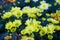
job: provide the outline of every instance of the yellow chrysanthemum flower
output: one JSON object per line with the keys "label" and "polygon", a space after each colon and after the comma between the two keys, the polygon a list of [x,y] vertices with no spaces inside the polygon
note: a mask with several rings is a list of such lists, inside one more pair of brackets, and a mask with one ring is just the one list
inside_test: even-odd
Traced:
{"label": "yellow chrysanthemum flower", "polygon": [[36,14],[37,14],[39,10],[38,9],[34,7],[35,8],[31,8],[28,13],[28,15],[27,13],[28,17],[36,18]]}
{"label": "yellow chrysanthemum flower", "polygon": [[29,17],[36,18],[36,15],[40,16],[42,15],[38,12],[40,12],[39,8],[34,7],[32,8],[31,8],[27,6],[22,9],[23,13],[23,14],[27,14],[28,16]]}
{"label": "yellow chrysanthemum flower", "polygon": [[44,9],[42,10],[47,10],[48,8],[48,7],[52,6],[44,1],[39,2],[41,3],[40,8]]}
{"label": "yellow chrysanthemum flower", "polygon": [[12,15],[12,13],[10,12],[5,12],[7,13],[3,14],[2,19],[10,18]]}
{"label": "yellow chrysanthemum flower", "polygon": [[36,18],[36,15],[33,13],[28,13],[27,15],[29,16],[27,17]]}
{"label": "yellow chrysanthemum flower", "polygon": [[30,8],[31,7],[27,6],[22,9],[24,15],[25,14],[29,13]]}
{"label": "yellow chrysanthemum flower", "polygon": [[39,11],[39,9],[35,7],[34,7],[30,9],[30,13],[38,13]]}
{"label": "yellow chrysanthemum flower", "polygon": [[[40,25],[42,23],[40,21],[36,21],[36,19],[29,19],[31,20],[28,19],[25,24],[28,25],[32,25],[37,26],[35,25]],[[28,22],[29,22],[29,23],[28,24]]]}
{"label": "yellow chrysanthemum flower", "polygon": [[21,31],[21,34],[25,35],[27,33],[25,29]]}
{"label": "yellow chrysanthemum flower", "polygon": [[32,26],[28,27],[26,27],[26,31],[28,35],[29,34],[33,33],[34,30]]}
{"label": "yellow chrysanthemum flower", "polygon": [[52,24],[48,24],[47,29],[48,30],[47,34],[51,33],[49,34],[51,34],[55,32],[54,29],[55,31],[55,26]]}
{"label": "yellow chrysanthemum flower", "polygon": [[52,40],[53,36],[52,35],[48,35],[48,39],[51,40]]}
{"label": "yellow chrysanthemum flower", "polygon": [[54,24],[59,24],[59,21],[52,18],[48,18],[47,20],[48,22],[52,22]]}
{"label": "yellow chrysanthemum flower", "polygon": [[[30,25],[32,21],[32,19],[28,20],[30,19],[26,20],[25,26],[26,25]],[[29,22],[29,23],[28,24],[28,22]]]}
{"label": "yellow chrysanthemum flower", "polygon": [[4,28],[8,29],[11,29],[13,27],[13,23],[12,22],[8,22],[5,26],[7,27]]}
{"label": "yellow chrysanthemum flower", "polygon": [[12,7],[11,11],[10,11],[13,15],[17,17],[17,18],[22,17],[23,14],[22,9],[21,11],[19,7]]}
{"label": "yellow chrysanthemum flower", "polygon": [[27,26],[24,30],[21,31],[21,34],[25,35],[23,34],[30,34],[34,31],[36,30],[32,28],[35,28],[32,26]]}
{"label": "yellow chrysanthemum flower", "polygon": [[60,26],[55,26],[55,30],[60,30]]}
{"label": "yellow chrysanthemum flower", "polygon": [[34,22],[32,23],[41,24],[41,22],[36,20],[36,19],[31,20]]}
{"label": "yellow chrysanthemum flower", "polygon": [[20,20],[16,20],[12,22],[9,22],[7,23],[5,28],[8,30],[10,31],[8,32],[15,32],[18,27],[22,24]]}
{"label": "yellow chrysanthemum flower", "polygon": [[16,20],[13,22],[13,26],[18,28],[22,23],[21,24],[21,20]]}
{"label": "yellow chrysanthemum flower", "polygon": [[43,27],[40,31],[39,33],[41,36],[45,36],[43,35],[47,34],[47,27]]}
{"label": "yellow chrysanthemum flower", "polygon": [[32,22],[33,26],[36,27],[40,25],[42,23],[40,21],[36,21],[36,19],[33,19]]}
{"label": "yellow chrysanthemum flower", "polygon": [[39,30],[39,28],[35,28],[34,31],[34,32],[38,32]]}
{"label": "yellow chrysanthemum flower", "polygon": [[10,32],[15,32],[17,28],[11,28]]}
{"label": "yellow chrysanthemum flower", "polygon": [[18,7],[11,7],[13,8],[9,11],[14,12],[21,9]]}
{"label": "yellow chrysanthemum flower", "polygon": [[17,18],[22,17],[23,13],[21,10],[16,10],[18,11],[13,12],[13,15],[17,17]]}

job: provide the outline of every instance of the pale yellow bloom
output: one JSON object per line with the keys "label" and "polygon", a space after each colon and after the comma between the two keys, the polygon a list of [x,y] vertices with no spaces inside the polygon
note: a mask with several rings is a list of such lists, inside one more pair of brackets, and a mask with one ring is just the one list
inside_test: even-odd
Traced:
{"label": "pale yellow bloom", "polygon": [[21,20],[16,20],[13,22],[13,26],[18,28],[22,23],[21,24]]}
{"label": "pale yellow bloom", "polygon": [[8,22],[5,26],[7,27],[4,28],[8,29],[11,29],[13,26],[12,22]]}
{"label": "pale yellow bloom", "polygon": [[43,27],[40,31],[39,33],[41,36],[45,36],[43,35],[47,34],[47,27]]}
{"label": "pale yellow bloom", "polygon": [[51,40],[52,40],[53,36],[52,35],[48,35],[48,39]]}
{"label": "pale yellow bloom", "polygon": [[6,12],[5,15],[4,13],[2,17],[1,15],[2,19],[10,18],[12,15],[12,13],[11,12]]}

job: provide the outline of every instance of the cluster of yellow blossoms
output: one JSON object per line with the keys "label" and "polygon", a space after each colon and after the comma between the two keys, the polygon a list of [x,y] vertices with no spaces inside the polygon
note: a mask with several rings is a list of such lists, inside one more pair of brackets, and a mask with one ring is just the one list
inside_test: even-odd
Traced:
{"label": "cluster of yellow blossoms", "polygon": [[16,20],[12,22],[11,21],[7,23],[6,22],[5,29],[7,29],[8,31],[15,32],[18,27],[19,29],[19,27],[22,23],[21,24],[21,20]]}
{"label": "cluster of yellow blossoms", "polygon": [[12,16],[16,16],[17,18],[21,17],[23,13],[22,12],[19,7],[12,7],[11,11],[9,12],[5,12],[7,13],[3,14],[2,18],[5,19],[10,18]]}
{"label": "cluster of yellow blossoms", "polygon": [[[40,9],[35,7],[31,8],[29,7],[25,7],[21,10],[23,10],[23,14],[27,14],[29,18],[30,17],[35,18],[38,16],[41,16],[43,14],[39,13],[40,11]],[[36,17],[36,15],[37,15],[37,16]]]}
{"label": "cluster of yellow blossoms", "polygon": [[34,32],[38,32],[40,27],[41,27],[40,23],[42,23],[40,21],[36,21],[36,19],[29,19],[31,20],[28,19],[25,24],[27,25],[25,29],[21,31],[21,34],[30,34]]}
{"label": "cluster of yellow blossoms", "polygon": [[46,34],[53,34],[54,32],[55,26],[53,24],[49,24],[45,27],[42,27],[40,30],[40,35],[42,36]]}
{"label": "cluster of yellow blossoms", "polygon": [[[47,34],[48,35],[48,39],[52,39],[53,38],[52,34],[56,31],[54,30],[60,30],[60,26],[55,25],[55,24],[59,24],[59,21],[55,19],[51,18],[48,18],[47,21],[52,23],[54,24],[49,24],[44,27],[41,26],[41,22],[36,20],[35,17],[36,19],[38,15],[39,18],[42,14],[41,13],[42,11],[38,8],[34,7],[32,8],[28,7],[24,7],[22,10],[18,7],[11,7],[13,8],[9,11],[11,12],[6,12],[5,15],[4,13],[2,17],[1,15],[2,19],[7,19],[8,17],[8,19],[13,16],[14,16],[19,19],[20,17],[21,19],[23,14],[29,15],[27,16],[31,18],[29,19],[27,19],[25,23],[26,26],[25,29],[21,30],[21,34],[23,35],[28,34],[32,34],[34,32],[39,32],[40,35],[43,36]],[[21,20],[14,20],[16,21],[11,22],[13,21],[8,21],[10,22],[6,23],[5,28],[6,29],[11,32],[15,32],[17,28],[19,28],[22,24]],[[33,36],[32,38],[30,37],[23,36],[21,40],[25,40],[29,39],[30,40],[34,40]],[[60,18],[60,11],[56,11],[56,14],[59,15]],[[46,20],[43,16],[42,20]],[[47,16],[51,16],[52,15],[46,14]]]}
{"label": "cluster of yellow blossoms", "polygon": [[53,36],[52,36],[54,32],[55,34],[56,30],[60,30],[60,26],[55,25],[51,24],[49,24],[45,27],[42,27],[40,30],[39,34],[42,36],[46,35],[47,34],[48,35],[48,39],[52,40]]}
{"label": "cluster of yellow blossoms", "polygon": [[[21,11],[19,7],[12,7],[11,11],[9,12],[5,12],[7,13],[3,14],[2,18],[4,19],[11,18],[9,17],[14,16],[18,18],[21,18],[23,14],[27,14],[29,18],[30,17],[35,18],[38,16],[41,16],[43,14],[39,13],[40,10],[39,9],[34,7],[29,9],[28,7],[24,7]],[[37,15],[37,16],[36,17],[36,15]]]}

